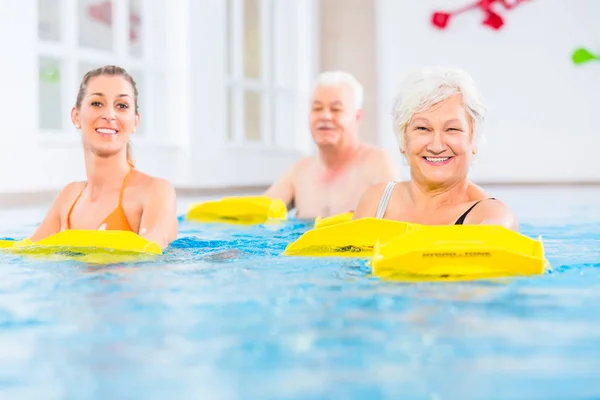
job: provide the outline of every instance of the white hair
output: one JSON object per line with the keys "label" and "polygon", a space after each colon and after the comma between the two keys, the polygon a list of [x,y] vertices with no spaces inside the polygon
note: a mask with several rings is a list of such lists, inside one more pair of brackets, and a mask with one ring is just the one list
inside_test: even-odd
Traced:
{"label": "white hair", "polygon": [[351,90],[355,104],[354,104],[357,109],[361,109],[363,107],[364,97],[364,91],[363,87],[353,75],[344,71],[337,70],[335,71],[327,71],[320,74],[317,78],[314,85],[314,90],[318,87],[325,87],[347,85]]}
{"label": "white hair", "polygon": [[473,137],[476,141],[482,134],[482,126],[485,118],[486,108],[471,76],[461,69],[452,69],[437,67],[435,68],[424,68],[410,73],[401,84],[401,89],[394,102],[392,114],[393,118],[393,127],[402,148],[405,144],[405,138],[406,128],[415,113],[422,112],[455,94],[461,94],[465,109],[471,120],[473,128]]}

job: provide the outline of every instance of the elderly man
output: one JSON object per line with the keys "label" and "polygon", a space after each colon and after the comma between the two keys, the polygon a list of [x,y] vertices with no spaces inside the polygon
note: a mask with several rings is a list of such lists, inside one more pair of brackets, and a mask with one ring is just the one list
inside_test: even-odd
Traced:
{"label": "elderly man", "polygon": [[471,182],[468,177],[471,160],[477,149],[477,142],[484,119],[485,110],[478,92],[470,76],[462,70],[437,68],[421,70],[409,76],[403,84],[393,110],[394,129],[399,139],[400,149],[410,168],[410,181],[379,183],[365,191],[353,218],[371,217],[384,218],[429,225],[470,224],[491,224],[504,226],[518,231],[518,220],[506,204],[491,197],[480,187]]}
{"label": "elderly man", "polygon": [[312,102],[309,121],[313,139],[318,148],[318,154],[303,158],[290,168],[266,191],[265,195],[283,200],[287,205],[296,208],[296,217],[302,219],[311,219],[318,216],[325,217],[354,210],[358,204],[361,194],[372,184],[396,179],[396,175],[391,157],[383,150],[361,142],[358,137],[358,128],[362,115],[363,89],[359,82],[350,74],[342,71],[323,72],[317,79],[312,96]]}

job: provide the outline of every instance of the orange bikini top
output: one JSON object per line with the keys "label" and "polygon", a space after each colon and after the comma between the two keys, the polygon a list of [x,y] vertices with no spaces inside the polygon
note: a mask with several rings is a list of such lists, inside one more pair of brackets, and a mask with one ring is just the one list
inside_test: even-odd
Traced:
{"label": "orange bikini top", "polygon": [[[133,168],[131,167],[124,179],[120,190],[118,206],[115,210],[104,219],[98,228],[98,230],[114,230],[133,231],[128,221],[122,205],[123,195],[127,180]],[[66,222],[67,224],[67,229],[70,229],[70,217],[75,205],[79,199],[87,185],[87,181],[86,183],[74,201],[68,213]]]}

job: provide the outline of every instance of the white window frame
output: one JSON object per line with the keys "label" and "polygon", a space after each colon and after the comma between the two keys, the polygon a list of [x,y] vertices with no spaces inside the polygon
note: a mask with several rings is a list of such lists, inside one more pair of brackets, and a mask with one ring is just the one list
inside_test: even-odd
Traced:
{"label": "white window frame", "polygon": [[[113,35],[113,46],[111,51],[80,47],[78,43],[79,35],[78,0],[58,0],[60,12],[60,42],[45,41],[39,38],[36,25],[35,36],[37,40],[36,65],[39,71],[39,57],[43,56],[60,60],[61,64],[61,105],[63,130],[44,130],[38,125],[37,138],[40,143],[49,146],[80,145],[80,140],[71,122],[69,110],[73,107],[81,78],[78,66],[81,61],[103,65],[112,64],[121,66],[129,72],[138,70],[143,76],[144,86],[139,95],[143,100],[145,108],[140,113],[144,121],[145,131],[140,135],[135,135],[131,138],[136,144],[170,146],[175,145],[174,138],[170,137],[167,125],[164,132],[158,132],[155,128],[155,115],[165,105],[160,103],[161,99],[154,95],[154,86],[150,84],[152,76],[161,75],[166,78],[167,69],[164,54],[157,54],[153,45],[156,39],[152,21],[156,18],[166,18],[164,8],[169,0],[143,0],[140,36],[142,40],[142,56],[134,56],[129,53],[129,1],[121,0],[112,0]],[[36,5],[36,22],[38,19],[37,0]],[[169,122],[165,119],[165,125]]]}
{"label": "white window frame", "polygon": [[[303,40],[310,43],[312,39],[302,30],[305,26],[302,19],[307,13],[306,9],[310,2],[302,1],[259,0],[260,30],[260,79],[245,78],[244,73],[244,0],[226,0],[226,35],[231,39],[226,41],[229,63],[225,63],[226,72],[225,99],[229,98],[230,89],[234,89],[234,109],[225,114],[225,118],[229,119],[229,112],[237,113],[232,120],[236,123],[232,128],[228,119],[224,125],[226,128],[224,133],[226,146],[231,149],[263,150],[289,152],[306,146],[298,144],[297,135],[301,132],[308,136],[307,121],[303,114],[306,109],[302,104],[309,90],[301,76],[303,71],[297,71],[298,64],[303,61],[302,52],[296,45],[304,35]],[[261,125],[260,140],[252,141],[246,139],[244,133],[244,102],[243,95],[246,90],[258,91],[261,95]],[[285,121],[289,129],[277,130],[277,119],[282,117],[276,113],[276,103],[282,96],[287,96],[289,100],[287,114],[290,120]],[[292,68],[288,82],[282,83],[278,75],[279,68]],[[278,46],[285,42],[294,50],[283,55]],[[228,69],[230,62],[232,69],[232,74]],[[306,142],[301,137],[300,142]],[[229,107],[228,100],[225,107]]]}

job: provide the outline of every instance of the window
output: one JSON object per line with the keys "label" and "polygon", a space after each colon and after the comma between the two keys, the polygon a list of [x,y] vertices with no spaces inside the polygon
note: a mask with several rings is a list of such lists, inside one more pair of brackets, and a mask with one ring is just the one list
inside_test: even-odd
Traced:
{"label": "window", "polygon": [[227,15],[227,113],[227,137],[229,142],[238,145],[259,145],[284,149],[294,148],[294,135],[296,131],[296,105],[299,97],[296,89],[298,66],[297,53],[293,44],[297,40],[296,33],[298,22],[296,10],[298,6],[296,2],[275,0],[228,0]]}
{"label": "window", "polygon": [[38,54],[38,125],[42,134],[67,135],[71,130],[70,111],[74,103],[81,79],[87,71],[108,64],[120,65],[130,73],[136,82],[139,94],[138,103],[142,118],[135,137],[161,140],[166,131],[165,121],[160,110],[164,107],[165,81],[165,14],[166,0],[37,0],[39,49]]}

